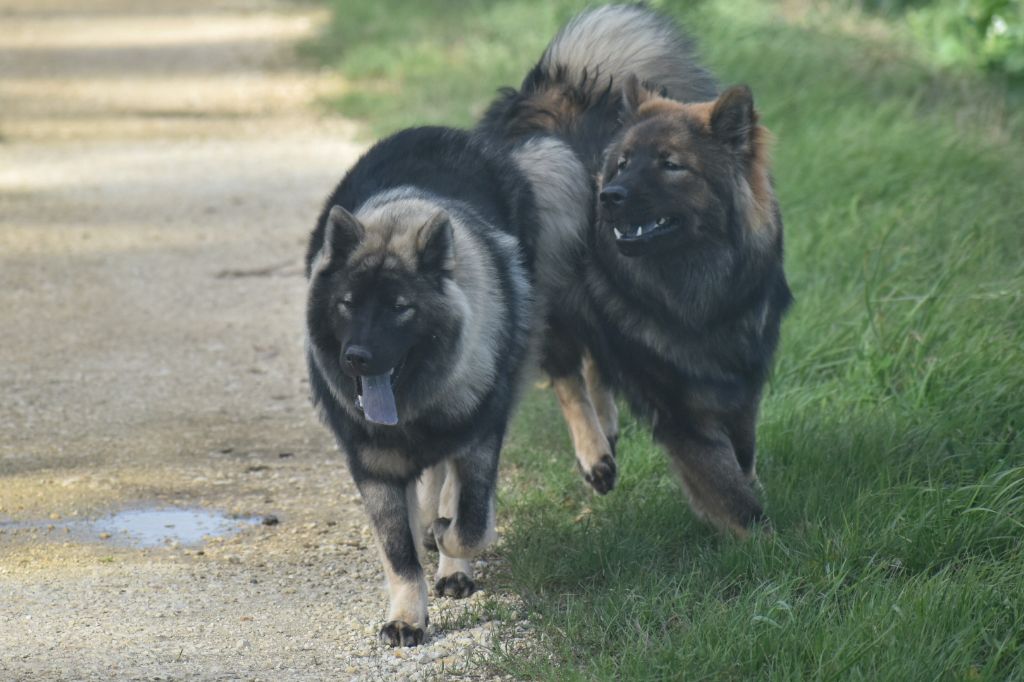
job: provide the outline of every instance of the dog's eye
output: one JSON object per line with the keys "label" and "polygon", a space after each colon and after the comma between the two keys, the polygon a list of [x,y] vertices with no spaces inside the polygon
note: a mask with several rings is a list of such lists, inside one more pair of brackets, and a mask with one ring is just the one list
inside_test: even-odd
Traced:
{"label": "dog's eye", "polygon": [[404,298],[398,298],[393,302],[392,307],[393,312],[398,313],[403,313],[412,310],[413,306]]}
{"label": "dog's eye", "polygon": [[351,308],[353,303],[353,299],[351,294],[345,294],[339,301],[337,305],[338,310],[342,312],[347,312]]}
{"label": "dog's eye", "polygon": [[628,164],[628,159],[624,156],[619,159],[616,167],[618,171],[622,171]]}
{"label": "dog's eye", "polygon": [[674,171],[684,171],[689,169],[686,166],[676,163],[667,158],[662,160],[662,166],[665,170]]}

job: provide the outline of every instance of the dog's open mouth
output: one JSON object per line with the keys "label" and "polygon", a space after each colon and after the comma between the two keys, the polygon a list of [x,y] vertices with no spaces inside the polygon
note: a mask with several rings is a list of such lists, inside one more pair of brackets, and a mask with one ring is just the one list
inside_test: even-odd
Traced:
{"label": "dog's open mouth", "polygon": [[394,387],[404,362],[384,374],[359,376],[355,377],[356,387],[356,403],[363,411],[365,418],[370,422],[389,426],[398,424],[398,416],[394,393]]}
{"label": "dog's open mouth", "polygon": [[[621,247],[650,243],[677,230],[681,225],[681,221],[675,218],[662,217],[643,224],[627,225],[613,228],[617,244]],[[622,252],[627,253],[628,249]]]}

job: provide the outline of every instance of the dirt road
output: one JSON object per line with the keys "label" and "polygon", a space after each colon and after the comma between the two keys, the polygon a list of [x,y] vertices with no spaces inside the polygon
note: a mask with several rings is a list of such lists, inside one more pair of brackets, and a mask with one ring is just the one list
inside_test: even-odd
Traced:
{"label": "dirt road", "polygon": [[[180,0],[0,0],[0,680],[155,679],[338,679],[448,675],[488,641],[491,625],[476,618],[482,595],[455,606],[433,602],[430,646],[396,653],[374,643],[385,602],[376,554],[356,495],[340,457],[308,406],[302,354],[303,249],[321,200],[358,152],[349,124],[316,113],[315,99],[339,85],[296,64],[292,47],[326,18],[315,9],[291,2]],[[199,509],[254,520],[241,530],[194,545],[172,540],[145,548],[130,537],[91,532],[89,523],[125,509]]]}

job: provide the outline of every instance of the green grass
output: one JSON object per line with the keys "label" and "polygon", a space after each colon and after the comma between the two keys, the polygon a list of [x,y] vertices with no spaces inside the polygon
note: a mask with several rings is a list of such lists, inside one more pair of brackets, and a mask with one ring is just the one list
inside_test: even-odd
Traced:
{"label": "green grass", "polygon": [[[620,486],[606,498],[592,496],[574,470],[568,438],[550,392],[536,391],[522,408],[506,448],[500,506],[505,570],[488,590],[522,594],[540,637],[531,655],[498,654],[490,664],[520,679],[737,679],[990,680],[1024,679],[1024,200],[1024,135],[1018,92],[980,77],[942,72],[924,61],[898,26],[873,24],[868,38],[849,29],[860,20],[833,13],[786,22],[771,5],[665,2],[658,5],[681,19],[700,40],[706,59],[724,81],[751,84],[766,124],[776,133],[775,174],[787,225],[787,270],[798,302],[785,323],[782,350],[762,409],[759,468],[777,535],[742,543],[716,534],[693,519],[648,432],[624,416]],[[352,86],[335,107],[366,122],[369,135],[421,123],[471,124],[499,85],[517,83],[558,26],[583,3],[564,1],[357,3],[336,1],[337,21],[313,52],[339,69]]]}

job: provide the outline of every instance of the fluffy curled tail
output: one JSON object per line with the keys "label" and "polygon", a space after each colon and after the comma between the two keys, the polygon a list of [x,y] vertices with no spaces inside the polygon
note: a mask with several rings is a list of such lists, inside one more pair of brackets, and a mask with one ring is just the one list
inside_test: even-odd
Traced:
{"label": "fluffy curled tail", "polygon": [[682,101],[700,101],[713,99],[718,88],[710,73],[698,64],[691,41],[684,36],[672,20],[640,4],[630,5],[609,5],[588,10],[574,17],[555,37],[544,52],[536,69],[550,78],[559,77],[575,84],[590,83],[592,88],[606,87],[609,81],[621,85],[631,74],[656,88],[663,88],[671,98]]}
{"label": "fluffy curled tail", "polygon": [[601,153],[618,129],[623,87],[631,76],[679,101],[707,101],[717,96],[717,86],[712,76],[699,64],[692,45],[672,20],[640,4],[630,5],[609,5],[585,11],[570,20],[554,38],[518,89],[505,88],[488,109],[477,129],[494,139],[512,142],[538,134],[552,134],[567,142],[591,172],[597,166]]}

